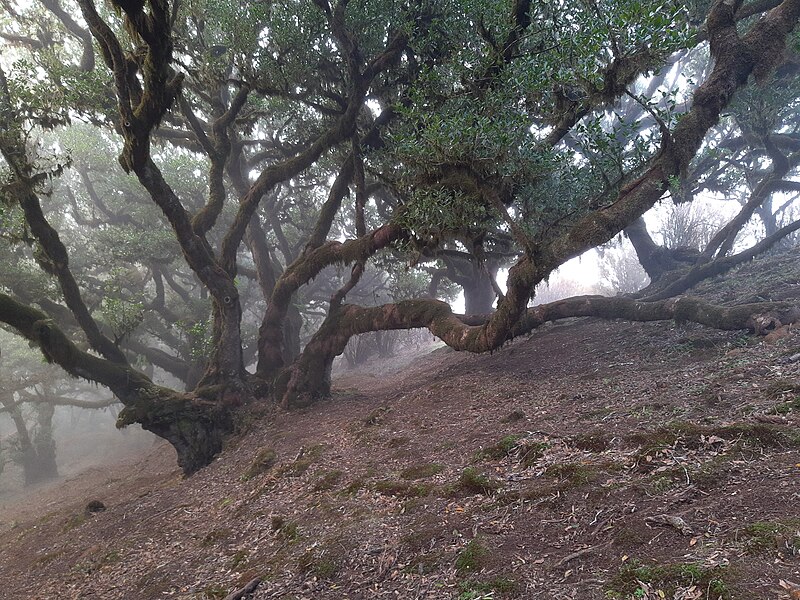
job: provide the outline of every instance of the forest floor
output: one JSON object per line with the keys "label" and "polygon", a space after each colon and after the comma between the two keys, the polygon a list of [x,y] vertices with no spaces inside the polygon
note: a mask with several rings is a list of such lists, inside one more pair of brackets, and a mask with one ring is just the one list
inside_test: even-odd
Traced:
{"label": "forest floor", "polygon": [[[0,508],[0,596],[5,599],[220,599],[260,576],[253,599],[609,599],[771,599],[800,597],[800,577],[800,329],[770,342],[745,332],[723,332],[692,325],[576,319],[544,327],[490,355],[474,356],[437,349],[398,370],[389,365],[378,375],[365,372],[338,377],[334,398],[301,412],[267,411],[242,422],[244,430],[211,466],[182,480],[169,447],[160,444],[141,459],[89,471]],[[718,302],[800,298],[800,262],[797,253],[753,262],[738,273],[693,291]],[[90,500],[100,500],[107,509],[93,514],[85,509]]]}

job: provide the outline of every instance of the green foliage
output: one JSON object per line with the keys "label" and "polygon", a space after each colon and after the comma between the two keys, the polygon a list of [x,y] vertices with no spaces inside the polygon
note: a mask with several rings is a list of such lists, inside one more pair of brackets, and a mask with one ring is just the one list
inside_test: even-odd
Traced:
{"label": "green foliage", "polygon": [[138,299],[131,298],[127,292],[126,277],[130,274],[121,268],[113,268],[110,273],[109,279],[105,282],[104,291],[100,306],[100,311],[104,320],[111,328],[117,340],[121,340],[130,335],[141,323],[144,317],[144,302]]}
{"label": "green foliage", "polygon": [[12,64],[7,76],[10,95],[15,101],[15,109],[22,118],[18,123],[26,121],[31,121],[46,129],[50,129],[69,122],[69,103],[65,102],[62,89],[58,88],[54,90],[53,81],[42,77],[42,71],[37,63],[29,57],[17,60]]}
{"label": "green foliage", "polygon": [[800,519],[790,519],[782,521],[762,521],[749,524],[740,532],[745,542],[745,548],[748,553],[759,554],[770,552],[782,551],[792,556],[800,554]]}
{"label": "green foliage", "polygon": [[94,240],[106,253],[105,259],[108,260],[109,256],[124,264],[148,262],[150,258],[165,260],[173,259],[178,251],[173,235],[167,230],[157,227],[150,228],[145,231],[138,230],[132,227],[118,227],[113,229],[103,230],[93,236]]}
{"label": "green foliage", "polygon": [[452,239],[460,233],[479,230],[481,225],[485,222],[488,213],[486,207],[481,204],[480,199],[447,189],[429,189],[415,190],[410,201],[404,207],[397,219],[398,224],[406,229],[424,246],[436,247],[445,241]]}
{"label": "green foliage", "polygon": [[105,297],[101,304],[101,310],[106,320],[111,326],[116,338],[121,339],[127,336],[136,329],[143,319],[144,313],[144,305],[140,302],[129,302],[122,299],[110,297]]}
{"label": "green foliage", "polygon": [[[10,291],[16,286],[22,284],[31,296],[43,299],[53,299],[58,298],[57,282],[41,270],[33,258],[26,256],[25,250],[18,248],[9,248],[0,246],[0,289]],[[13,225],[9,235],[15,235]]]}
{"label": "green foliage", "polygon": [[175,323],[175,327],[185,336],[189,344],[189,351],[191,359],[197,361],[204,360],[211,356],[213,349],[213,338],[210,330],[211,324],[207,319],[194,322],[180,321]]}
{"label": "green foliage", "polygon": [[[574,136],[588,160],[576,165],[573,152],[554,151],[540,143],[545,129],[534,125],[542,112],[549,113],[560,94],[580,98],[617,93],[608,88],[604,72],[615,56],[624,56],[628,67],[638,66],[647,73],[670,53],[692,43],[692,34],[683,2],[625,0],[598,4],[572,3],[566,11],[563,3],[541,2],[530,7],[534,25],[522,40],[515,60],[493,75],[494,80],[478,87],[497,57],[490,46],[470,32],[478,21],[495,41],[506,38],[510,25],[505,2],[447,2],[433,12],[431,24],[414,43],[421,56],[432,52],[439,59],[436,66],[422,72],[409,94],[411,101],[396,105],[404,120],[392,128],[392,160],[406,166],[400,177],[412,190],[403,222],[422,239],[447,239],[441,234],[479,226],[491,217],[484,200],[465,201],[425,181],[454,166],[465,167],[487,180],[513,181],[525,224],[534,236],[554,222],[578,210],[610,180],[619,179],[621,171],[635,168],[651,157],[659,142],[658,130],[642,131],[637,119],[627,122],[621,114],[596,113],[579,122]],[[642,99],[643,105],[667,124],[675,123],[677,102],[674,90],[663,90],[660,97]],[[440,228],[428,231],[425,227],[433,218]]]}

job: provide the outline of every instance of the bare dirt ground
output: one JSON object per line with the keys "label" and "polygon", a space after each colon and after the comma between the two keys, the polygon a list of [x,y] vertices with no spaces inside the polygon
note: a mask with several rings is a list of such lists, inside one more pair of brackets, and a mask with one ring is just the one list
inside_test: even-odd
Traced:
{"label": "bare dirt ground", "polygon": [[[724,332],[673,323],[643,324],[583,319],[547,326],[489,356],[461,355],[442,349],[424,355],[399,372],[341,376],[332,399],[300,413],[269,410],[242,420],[244,431],[212,465],[187,480],[181,480],[168,447],[159,446],[143,459],[85,473],[18,505],[0,507],[0,597],[7,599],[222,599],[256,577],[264,579],[251,598],[312,599],[408,598],[478,600],[507,598],[556,599],[771,599],[800,597],[792,583],[800,581],[800,331],[787,331],[771,344],[743,332]],[[736,277],[700,289],[706,298],[729,302],[800,297],[797,253],[752,264]],[[84,509],[91,499],[103,502],[107,510],[90,514]]]}

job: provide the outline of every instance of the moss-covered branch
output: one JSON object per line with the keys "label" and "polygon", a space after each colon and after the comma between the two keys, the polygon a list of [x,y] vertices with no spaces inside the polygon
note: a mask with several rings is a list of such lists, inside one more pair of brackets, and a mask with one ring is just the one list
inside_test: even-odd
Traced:
{"label": "moss-covered branch", "polygon": [[232,400],[223,397],[223,402],[192,394],[182,394],[155,384],[145,375],[125,364],[119,364],[80,350],[45,313],[19,302],[6,294],[0,293],[0,322],[8,325],[39,348],[47,361],[58,365],[72,376],[96,382],[107,387],[125,406],[119,417],[119,426],[136,423],[169,441],[176,448],[179,463],[188,475],[205,465],[221,450],[223,437],[233,429],[230,412]]}
{"label": "moss-covered branch", "polygon": [[751,28],[740,38],[736,26],[736,7],[727,1],[718,0],[712,8],[708,20],[709,39],[715,64],[710,76],[695,92],[691,109],[663,140],[661,151],[644,174],[621,189],[616,200],[607,206],[583,215],[566,230],[556,228],[537,248],[536,252],[523,256],[509,272],[507,294],[498,304],[497,310],[481,328],[464,332],[465,339],[458,344],[486,351],[495,348],[507,338],[524,312],[535,286],[557,267],[572,258],[607,241],[638,219],[662,197],[671,179],[683,173],[701,145],[709,129],[713,127],[737,90],[744,86],[752,75],[758,79],[765,77],[780,61],[787,37],[800,17],[800,0],[785,0]]}
{"label": "moss-covered branch", "polygon": [[349,264],[364,261],[404,235],[403,230],[394,223],[379,228],[359,238],[344,242],[330,241],[314,249],[309,249],[288,267],[276,282],[259,332],[259,350],[258,373],[261,378],[269,379],[284,365],[283,338],[283,323],[290,306],[293,294],[326,267],[335,264]]}
{"label": "moss-covered branch", "polygon": [[642,215],[658,201],[669,186],[669,180],[682,174],[700,147],[709,129],[716,124],[722,111],[728,104],[736,91],[745,85],[751,76],[762,79],[768,75],[781,59],[788,35],[794,28],[800,15],[800,0],[785,0],[740,37],[736,28],[736,12],[730,2],[718,0],[713,7],[707,20],[712,53],[715,64],[710,76],[695,92],[691,108],[664,142],[661,152],[643,175],[623,188],[614,202],[605,208],[588,214],[576,222],[567,233],[552,241],[545,263],[552,268],[589,249],[606,242]]}
{"label": "moss-covered branch", "polygon": [[[478,334],[491,317],[476,315],[456,315],[446,303],[436,300],[410,300],[374,307],[343,305],[337,312],[332,312],[295,362],[277,381],[276,394],[284,407],[304,406],[329,393],[330,383],[329,374],[333,359],[343,352],[351,336],[374,331],[398,330],[425,328],[456,350],[480,353],[493,349],[486,346],[486,338]],[[735,306],[714,305],[697,298],[688,296],[653,302],[644,302],[622,297],[579,296],[527,309],[510,330],[503,342],[530,332],[548,322],[575,317],[595,317],[643,322],[669,320],[697,323],[722,330],[753,329],[759,315],[771,313],[784,325],[800,320],[800,307],[786,302],[748,304]]]}
{"label": "moss-covered branch", "polygon": [[[256,180],[246,193],[240,197],[240,205],[236,216],[223,241],[221,254],[222,262],[228,271],[234,273],[236,254],[250,222],[262,197],[276,185],[293,177],[313,164],[329,149],[350,137],[355,130],[357,117],[361,114],[367,92],[374,79],[395,62],[407,45],[408,39],[406,34],[398,33],[389,39],[384,50],[372,60],[360,71],[360,50],[355,42],[343,28],[343,14],[340,22],[336,21],[331,27],[341,29],[338,36],[347,48],[346,59],[350,68],[350,89],[345,110],[338,119],[303,151],[263,170]],[[346,4],[341,4],[343,11]]]}
{"label": "moss-covered branch", "polygon": [[725,273],[737,266],[746,262],[767,251],[787,236],[800,229],[800,219],[784,226],[771,235],[766,237],[749,248],[733,255],[718,258],[711,262],[698,264],[692,267],[679,278],[660,290],[644,298],[645,301],[653,301],[666,299],[682,293],[702,281]]}
{"label": "moss-covered branch", "polygon": [[40,261],[40,267],[57,278],[66,303],[93,348],[109,360],[122,364],[127,362],[124,355],[114,343],[102,333],[83,300],[80,289],[70,269],[68,252],[56,229],[52,227],[44,214],[36,188],[37,183],[43,179],[43,174],[37,173],[29,157],[21,129],[13,126],[13,102],[4,72],[0,68],[0,119],[7,123],[0,130],[0,153],[10,167],[12,177],[6,189],[13,190],[12,200],[21,207],[27,225],[47,258]]}

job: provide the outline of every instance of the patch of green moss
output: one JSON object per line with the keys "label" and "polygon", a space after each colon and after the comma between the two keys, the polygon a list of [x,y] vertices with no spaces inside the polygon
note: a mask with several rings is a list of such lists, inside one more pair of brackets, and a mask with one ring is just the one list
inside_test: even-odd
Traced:
{"label": "patch of green moss", "polygon": [[529,468],[536,464],[550,446],[550,444],[543,442],[526,442],[519,447],[519,457],[521,465],[525,468]]}
{"label": "patch of green moss", "polygon": [[305,450],[297,459],[290,463],[280,467],[277,472],[279,476],[294,477],[298,477],[302,475],[314,464],[319,460],[327,446],[324,444],[316,444]]}
{"label": "patch of green moss", "polygon": [[343,489],[341,493],[345,495],[355,495],[360,490],[365,487],[365,480],[362,476],[355,479]]}
{"label": "patch of green moss", "polygon": [[400,478],[408,480],[414,480],[428,478],[438,474],[442,472],[444,468],[441,464],[433,463],[428,463],[426,464],[414,465],[407,468],[400,472]]}
{"label": "patch of green moss", "polygon": [[784,379],[780,379],[771,383],[764,391],[765,395],[772,400],[782,399],[787,395],[800,395],[800,384],[793,380]]}
{"label": "patch of green moss", "polygon": [[575,485],[581,485],[588,483],[597,479],[599,469],[594,465],[575,463],[565,463],[561,464],[555,464],[548,467],[545,471],[545,475],[549,477],[553,477]]}
{"label": "patch of green moss", "polygon": [[228,594],[228,590],[222,586],[218,584],[210,584],[203,589],[200,598],[207,600],[220,600],[225,598]]}
{"label": "patch of green moss", "polygon": [[249,554],[246,550],[238,550],[231,558],[229,564],[229,570],[236,570],[243,566],[247,561]]}
{"label": "patch of green moss", "polygon": [[482,562],[488,554],[488,549],[481,543],[479,539],[475,538],[470,541],[458,554],[455,561],[455,568],[460,575],[479,571],[482,565]]}
{"label": "patch of green moss", "polygon": [[643,431],[626,436],[628,442],[643,447],[639,453],[643,456],[664,448],[668,448],[673,447],[678,440],[683,440],[690,446],[695,446],[698,444],[703,431],[703,427],[684,421],[676,421],[658,429],[649,431]]}
{"label": "patch of green moss", "polygon": [[425,496],[430,492],[430,486],[418,483],[413,483],[402,481],[383,480],[375,483],[375,490],[380,494],[405,498],[411,498]]}
{"label": "patch of green moss", "polygon": [[481,449],[474,454],[474,461],[489,460],[499,460],[507,456],[516,446],[518,442],[522,437],[521,435],[507,435],[496,443]]}
{"label": "patch of green moss", "polygon": [[345,562],[348,550],[339,543],[329,540],[316,547],[307,549],[298,559],[298,570],[303,574],[315,576],[320,579],[330,579],[336,576],[341,569]]}
{"label": "patch of green moss", "polygon": [[721,426],[709,426],[680,421],[652,431],[642,432],[627,436],[627,441],[642,446],[637,454],[642,457],[656,452],[660,449],[673,447],[679,442],[687,448],[697,448],[702,446],[703,440],[713,436],[719,437],[725,440],[738,442],[741,449],[748,448],[795,447],[800,445],[800,434],[782,424],[775,424],[752,422],[735,423]]}
{"label": "patch of green moss", "polygon": [[720,454],[702,464],[699,468],[694,469],[689,472],[689,481],[701,490],[707,491],[726,480],[730,472],[730,463],[734,456],[724,454]]}
{"label": "patch of green moss", "polygon": [[661,495],[676,487],[679,483],[679,479],[676,479],[677,473],[666,472],[662,472],[651,481],[648,487],[651,494],[654,495]]}
{"label": "patch of green moss", "polygon": [[459,583],[459,593],[458,600],[476,600],[486,598],[497,598],[496,594],[511,594],[516,591],[517,584],[514,580],[507,577],[499,576],[486,580],[478,580],[470,579]]}
{"label": "patch of green moss", "polygon": [[800,554],[800,518],[770,522],[769,521],[755,522],[748,525],[740,532],[740,536],[744,539],[746,551],[751,554],[760,554],[772,551],[777,551],[791,555]]}
{"label": "patch of green moss", "polygon": [[594,431],[574,436],[571,440],[571,444],[578,449],[589,451],[595,453],[599,453],[608,449],[613,436],[602,432]]}
{"label": "patch of green moss", "polygon": [[491,480],[473,467],[467,467],[462,472],[454,487],[454,491],[470,494],[481,494],[488,495],[493,493],[499,489],[500,485],[496,482]]}
{"label": "patch of green moss", "polygon": [[772,414],[786,415],[787,414],[800,411],[800,396],[794,399],[786,401],[775,406],[769,411]]}
{"label": "patch of green moss", "polygon": [[291,521],[287,521],[284,517],[277,515],[273,515],[271,518],[271,525],[272,531],[276,533],[276,538],[286,541],[292,541],[296,540],[300,537],[298,523]]}
{"label": "patch of green moss", "polygon": [[343,473],[341,470],[330,470],[332,471],[327,471],[316,481],[312,487],[312,490],[316,492],[331,490],[340,480]]}
{"label": "patch of green moss", "polygon": [[116,550],[111,550],[101,554],[96,554],[88,560],[77,563],[72,567],[72,571],[87,576],[92,574],[106,566],[114,564],[118,562],[122,559],[120,552]]}
{"label": "patch of green moss", "polygon": [[740,439],[744,442],[759,448],[786,447],[796,447],[800,442],[796,432],[791,431],[782,425],[778,425],[763,423],[738,423],[730,425],[714,428],[710,434],[731,440]]}
{"label": "patch of green moss", "polygon": [[698,467],[676,467],[658,471],[649,481],[648,490],[653,495],[663,494],[676,487],[690,484],[701,490],[706,491],[718,486],[727,479],[731,468],[730,462],[735,458],[736,453],[721,453],[704,462]]}
{"label": "patch of green moss", "polygon": [[659,597],[672,598],[678,589],[694,586],[707,592],[709,598],[716,600],[728,600],[731,596],[725,581],[726,568],[722,566],[708,567],[695,563],[683,563],[668,565],[645,565],[638,561],[632,560],[623,565],[618,572],[605,586],[605,597],[612,599],[644,598],[645,591],[639,582],[648,584]]}
{"label": "patch of green moss", "polygon": [[273,467],[277,459],[277,455],[274,449],[270,448],[262,448],[257,454],[251,464],[242,476],[241,478],[243,481],[247,481],[265,473]]}
{"label": "patch of green moss", "polygon": [[87,517],[85,513],[81,513],[72,516],[65,522],[62,528],[62,532],[65,533],[70,531],[82,525],[87,521]]}

